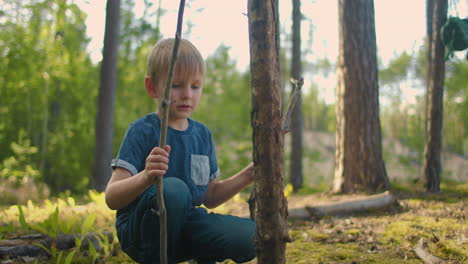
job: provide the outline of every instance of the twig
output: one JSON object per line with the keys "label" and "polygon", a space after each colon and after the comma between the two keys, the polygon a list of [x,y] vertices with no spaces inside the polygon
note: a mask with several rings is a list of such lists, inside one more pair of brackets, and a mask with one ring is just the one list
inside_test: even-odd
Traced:
{"label": "twig", "polygon": [[421,260],[423,260],[424,263],[429,264],[441,264],[445,261],[431,254],[426,250],[424,249],[427,247],[427,243],[425,242],[423,238],[421,238],[418,243],[417,247],[414,250],[415,252]]}
{"label": "twig", "polygon": [[[303,78],[302,77],[298,80],[297,80],[293,78],[290,79],[291,83],[294,85],[293,89],[293,93],[290,100],[289,104],[283,119],[283,135],[287,134],[290,130],[290,126],[291,122],[292,114],[300,93],[304,82]],[[256,200],[255,193],[255,188],[254,188],[250,195],[249,199],[247,201],[249,208],[250,214],[250,218],[255,221],[255,198]]]}
{"label": "twig", "polygon": [[290,80],[291,82],[294,86],[293,94],[290,100],[287,110],[286,114],[283,120],[283,134],[289,133],[290,129],[291,121],[292,117],[292,113],[296,104],[304,82],[303,77],[298,80],[291,78]]}
{"label": "twig", "polygon": [[[170,101],[170,90],[174,73],[181,36],[185,0],[181,0],[180,2],[178,14],[177,27],[175,35],[175,39],[167,78],[164,90],[164,98],[162,102],[162,120],[160,136],[159,147],[163,149],[166,145],[167,130]],[[158,209],[157,214],[159,215],[160,227],[160,260],[161,264],[167,264],[167,217],[163,194],[163,184],[162,177],[157,177],[156,186],[156,197]]]}

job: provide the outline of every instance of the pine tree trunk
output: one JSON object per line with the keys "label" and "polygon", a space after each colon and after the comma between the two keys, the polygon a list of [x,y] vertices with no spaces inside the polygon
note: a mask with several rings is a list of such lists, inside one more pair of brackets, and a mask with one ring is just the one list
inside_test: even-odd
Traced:
{"label": "pine tree trunk", "polygon": [[275,0],[274,2],[276,14],[275,15],[276,19],[275,24],[275,28],[277,48],[278,64],[280,75],[281,102],[281,107],[284,114],[285,109],[287,106],[287,101],[288,95],[287,97],[286,86],[289,78],[289,74],[287,71],[288,66],[284,64],[286,60],[283,55],[282,57],[281,38],[280,39],[281,33],[280,17],[279,8],[279,0]]}
{"label": "pine tree trunk", "polygon": [[[303,165],[302,161],[303,155],[303,125],[302,102],[301,92],[299,93],[295,108],[294,109],[292,117],[291,144],[290,178],[290,180],[293,186],[293,190],[296,191],[302,187],[303,181]],[[292,33],[293,34],[292,41],[292,55],[291,75],[293,79],[300,80],[302,72],[301,51],[301,18],[302,16],[300,6],[300,0],[293,0],[293,9],[292,16],[293,20]]]}
{"label": "pine tree trunk", "polygon": [[256,181],[255,186],[255,201],[257,210],[256,214],[257,228],[255,236],[255,240],[257,255],[257,263],[261,264],[268,263],[285,263],[285,249],[287,234],[287,206],[283,191],[283,134],[280,95],[280,78],[277,51],[275,24],[275,9],[274,0],[248,0],[249,35],[251,69],[252,101],[252,120],[254,149],[253,154]]}
{"label": "pine tree trunk", "polygon": [[443,101],[443,91],[445,70],[444,49],[440,35],[440,29],[447,19],[447,0],[434,0],[433,6],[431,46],[431,59],[429,67],[430,74],[427,76],[428,80],[428,105],[427,128],[427,138],[424,155],[424,171],[426,190],[430,192],[440,192],[441,159],[442,137]]}
{"label": "pine tree trunk", "polygon": [[101,67],[100,86],[98,100],[96,123],[95,147],[94,156],[93,176],[90,187],[100,192],[104,190],[111,175],[110,163],[112,158],[112,149],[113,129],[114,111],[115,93],[117,82],[117,68],[119,37],[119,32],[120,0],[107,0],[105,31],[103,53],[103,59]]}
{"label": "pine tree trunk", "polygon": [[390,188],[382,155],[380,118],[379,120],[379,100],[374,12],[373,0],[358,1],[350,0],[339,0],[339,64],[338,71],[339,81],[337,94],[338,100],[336,107],[337,117],[335,164],[335,174],[332,191],[339,192],[371,191],[375,192]]}
{"label": "pine tree trunk", "polygon": [[425,109],[424,116],[425,120],[424,123],[425,139],[427,139],[428,122],[429,110],[429,77],[431,73],[432,57],[431,53],[432,51],[432,34],[433,30],[432,26],[433,18],[434,0],[426,0],[426,26],[425,49],[426,56],[425,73],[426,89],[427,91],[424,100],[425,100],[424,105]]}

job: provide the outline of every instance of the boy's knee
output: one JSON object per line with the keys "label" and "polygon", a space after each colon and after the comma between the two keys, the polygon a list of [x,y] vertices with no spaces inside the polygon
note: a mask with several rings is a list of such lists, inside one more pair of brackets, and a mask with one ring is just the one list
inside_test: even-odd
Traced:
{"label": "boy's knee", "polygon": [[173,177],[167,177],[169,178],[164,178],[163,183],[164,200],[166,201],[166,207],[171,208],[179,208],[187,206],[190,207],[192,198],[188,186],[183,181],[177,178]]}
{"label": "boy's knee", "polygon": [[256,257],[255,245],[254,247],[253,237],[255,234],[255,230],[256,226],[254,222],[249,220],[250,221],[246,221],[240,229],[236,230],[236,236],[234,236],[234,241],[232,248],[231,247],[232,253],[232,259],[239,263],[250,261]]}

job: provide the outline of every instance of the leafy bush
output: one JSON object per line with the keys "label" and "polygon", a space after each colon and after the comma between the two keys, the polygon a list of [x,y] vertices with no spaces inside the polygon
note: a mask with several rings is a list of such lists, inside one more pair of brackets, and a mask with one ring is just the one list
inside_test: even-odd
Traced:
{"label": "leafy bush", "polygon": [[22,204],[29,200],[39,201],[49,196],[49,191],[46,185],[42,183],[38,183],[40,176],[39,170],[36,167],[34,161],[34,156],[38,151],[36,147],[32,146],[30,140],[26,139],[23,132],[20,131],[18,142],[12,142],[10,145],[13,155],[4,159],[0,165],[0,193],[2,193],[2,197],[0,203],[9,204]]}
{"label": "leafy bush", "polygon": [[34,166],[33,159],[33,155],[37,153],[37,148],[31,145],[30,140],[24,138],[24,133],[20,133],[20,136],[18,142],[13,142],[9,145],[14,155],[4,159],[1,165],[0,169],[0,177],[6,179],[14,178],[17,184],[20,184],[22,180],[29,178],[36,178],[40,175],[38,170]]}

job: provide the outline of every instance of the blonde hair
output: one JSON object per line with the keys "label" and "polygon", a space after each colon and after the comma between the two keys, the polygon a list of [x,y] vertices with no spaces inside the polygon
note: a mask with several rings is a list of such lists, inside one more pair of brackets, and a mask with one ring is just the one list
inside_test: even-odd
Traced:
{"label": "blonde hair", "polygon": [[[148,75],[155,86],[165,85],[169,69],[173,46],[175,40],[172,38],[161,40],[153,47],[148,59],[147,77]],[[174,75],[183,76],[190,76],[201,75],[204,79],[205,69],[205,63],[199,51],[192,43],[185,39],[181,39],[178,52]]]}

